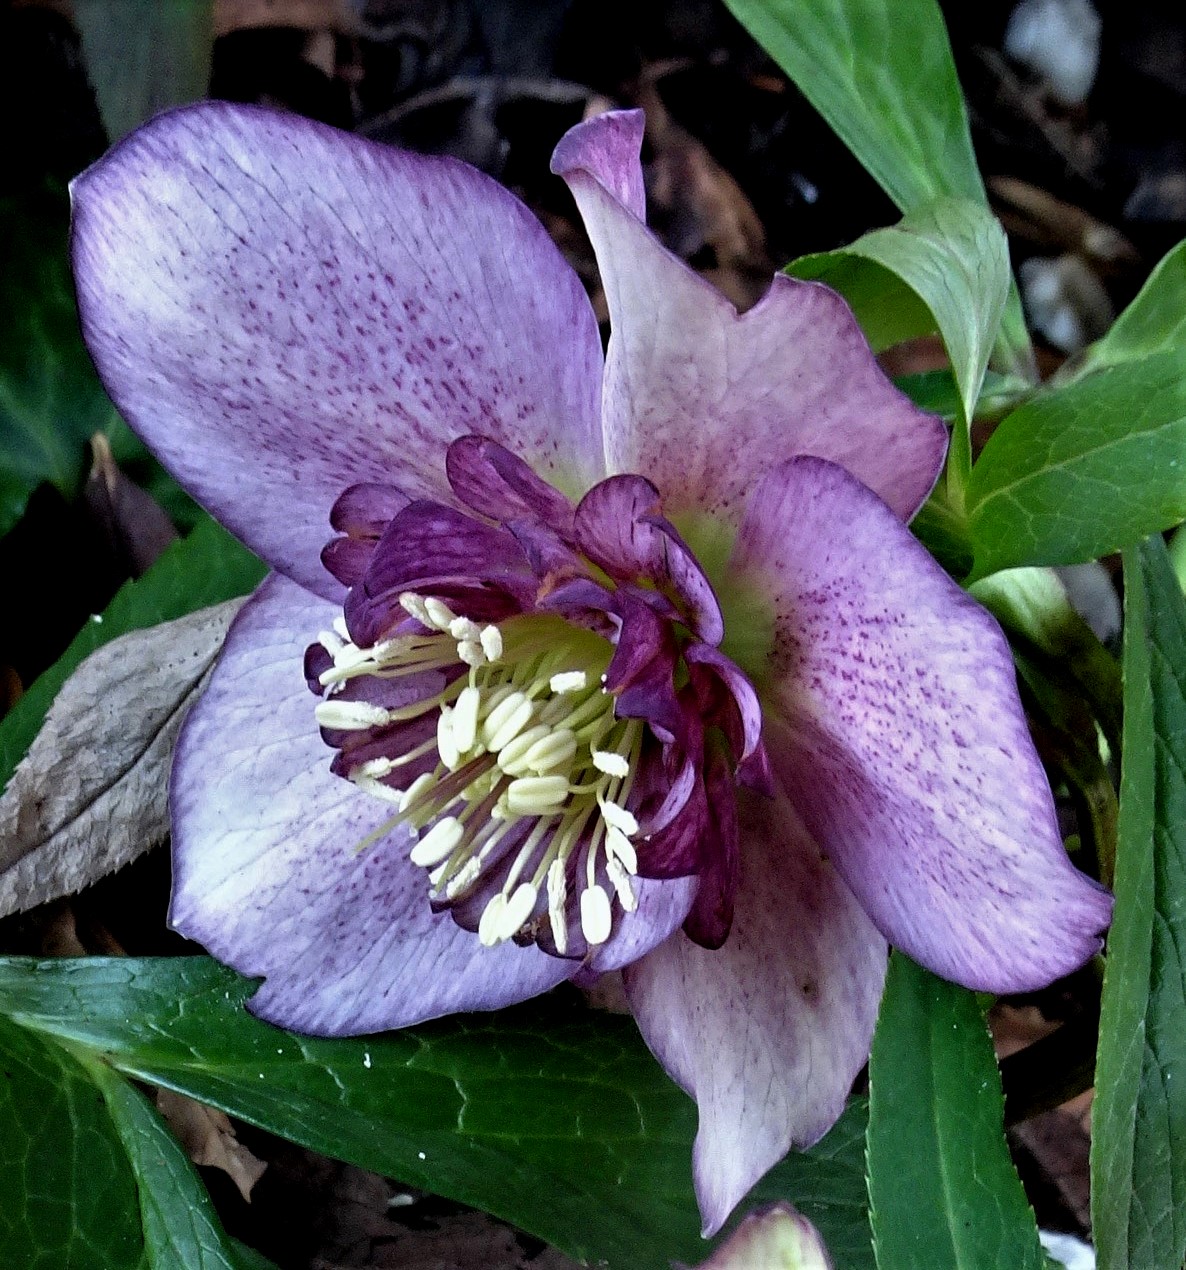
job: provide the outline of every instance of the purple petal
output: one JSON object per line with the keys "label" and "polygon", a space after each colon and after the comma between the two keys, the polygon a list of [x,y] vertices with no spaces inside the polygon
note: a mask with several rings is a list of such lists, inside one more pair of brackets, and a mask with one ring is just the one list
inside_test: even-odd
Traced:
{"label": "purple petal", "polygon": [[356,846],[389,816],[391,808],[330,772],[332,754],[319,737],[301,667],[303,643],[332,620],[334,607],[274,575],[241,610],[207,691],[189,714],[179,742],[170,794],[173,820],[174,890],[169,920],[181,933],[204,944],[212,954],[246,975],[267,977],[250,1006],[265,1019],[315,1035],[363,1033],[404,1026],[456,1011],[497,1008],[544,991],[569,975],[572,969],[538,951],[509,945],[487,950],[446,916],[430,912],[424,873],[407,860],[408,835],[397,830],[359,853]]}
{"label": "purple petal", "polygon": [[579,281],[530,212],[494,182],[456,161],[401,153],[296,117],[250,107],[211,102],[163,115],[124,141],[74,183],[73,256],[84,334],[105,384],[122,413],[187,489],[274,566],[331,599],[341,591],[318,563],[330,507],[344,488],[360,481],[390,482],[414,497],[446,495],[444,448],[456,436],[477,431],[509,446],[541,473],[582,489],[604,472],[599,427],[601,352],[596,322]]}
{"label": "purple petal", "polygon": [[660,880],[643,878],[632,879],[632,885],[639,907],[632,913],[622,912],[616,904],[614,927],[608,941],[592,950],[585,963],[587,971],[602,972],[618,969],[636,961],[679,930],[691,908],[697,891],[697,880],[694,876]]}
{"label": "purple petal", "polygon": [[667,739],[683,731],[684,715],[676,695],[674,680],[678,651],[670,623],[656,615],[652,609],[626,592],[618,592],[617,606],[622,622],[618,642],[605,674],[605,689],[616,696],[615,713],[620,717],[632,717],[646,720],[661,739]]}
{"label": "purple petal", "polygon": [[[717,649],[700,642],[692,642],[684,649],[684,658],[690,667],[703,667],[722,685],[734,707],[737,722],[736,735],[728,736],[739,764],[753,756],[760,743],[762,719],[760,703],[750,681],[735,663]],[[692,670],[694,679],[697,672]]]}
{"label": "purple petal", "polygon": [[642,576],[654,582],[661,591],[674,593],[682,603],[694,632],[708,644],[720,643],[724,630],[721,610],[713,589],[697,560],[675,529],[662,515],[660,497],[654,485],[642,477],[621,474],[598,483],[581,500],[576,510],[574,526],[578,544],[588,557],[616,579],[626,581]]}
{"label": "purple petal", "polygon": [[725,941],[732,925],[739,872],[739,830],[736,789],[728,761],[720,751],[714,749],[710,754],[704,773],[704,784],[708,814],[707,832],[700,839],[700,886],[683,928],[689,939],[705,949],[718,949]]}
{"label": "purple petal", "polygon": [[888,940],[937,973],[972,988],[1009,993],[1036,988],[1074,969],[1097,951],[1112,908],[1110,896],[1072,866],[1062,845],[1048,783],[1025,726],[1008,645],[992,617],[958,588],[878,499],[840,468],[816,459],[798,459],[777,468],[754,492],[738,539],[734,566],[766,591],[776,615],[765,742],[773,767],[810,829]]}
{"label": "purple petal", "polygon": [[449,483],[457,497],[473,510],[500,522],[525,518],[538,520],[558,533],[572,533],[573,506],[568,499],[551,485],[539,478],[521,458],[486,437],[470,435],[455,440],[448,449],[446,467]]}
{"label": "purple petal", "polygon": [[678,935],[624,971],[628,998],[645,1040],[672,1077],[697,1100],[700,1122],[692,1159],[705,1236],[714,1234],[753,1184],[791,1148],[814,1143],[839,1116],[854,1078],[867,1058],[885,969],[885,943],[806,831],[787,801],[742,796],[741,876],[732,930],[723,947],[711,952]]}
{"label": "purple petal", "polygon": [[646,230],[639,201],[621,194],[635,186],[625,171],[637,172],[641,122],[628,127],[620,115],[606,114],[576,127],[558,145],[551,166],[571,187],[597,255],[611,319],[603,416],[608,469],[640,473],[656,482],[670,515],[691,509],[737,522],[747,490],[772,465],[800,453],[836,460],[877,492],[906,520],[924,501],[941,469],[947,434],[939,420],[918,410],[883,376],[847,304],[829,288],[777,275],[764,298],[742,317],[722,295],[669,252]]}
{"label": "purple petal", "polygon": [[390,485],[364,482],[350,486],[338,498],[331,509],[330,522],[333,529],[340,533],[377,539],[389,523],[410,501],[407,495]]}

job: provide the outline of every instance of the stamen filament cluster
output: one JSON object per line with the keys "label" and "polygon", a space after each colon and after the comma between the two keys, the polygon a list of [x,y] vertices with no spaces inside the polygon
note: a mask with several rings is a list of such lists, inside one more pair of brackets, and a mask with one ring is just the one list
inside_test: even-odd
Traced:
{"label": "stamen filament cluster", "polygon": [[[642,743],[642,723],[614,717],[614,700],[601,685],[612,650],[604,638],[551,615],[522,615],[484,626],[456,614],[438,599],[408,592],[399,598],[403,607],[427,632],[393,636],[365,649],[352,644],[343,622],[318,636],[333,664],[319,676],[325,695],[314,711],[321,726],[348,731],[382,729],[437,711],[436,735],[405,752],[360,762],[347,774],[360,788],[395,805],[396,813],[366,840],[366,847],[402,822],[419,832],[409,859],[428,871],[431,897],[453,902],[471,894],[483,877],[510,860],[500,887],[484,906],[477,928],[481,942],[491,947],[517,936],[531,938],[541,897],[557,952],[564,956],[570,947],[569,886],[579,886],[578,921],[587,945],[603,944],[612,933],[613,911],[607,883],[624,911],[634,911],[637,856],[631,839],[640,829],[627,805]],[[358,676],[390,681],[430,671],[461,671],[438,692],[404,706],[388,707],[339,695]],[[399,771],[436,751],[437,765],[401,787]]]}

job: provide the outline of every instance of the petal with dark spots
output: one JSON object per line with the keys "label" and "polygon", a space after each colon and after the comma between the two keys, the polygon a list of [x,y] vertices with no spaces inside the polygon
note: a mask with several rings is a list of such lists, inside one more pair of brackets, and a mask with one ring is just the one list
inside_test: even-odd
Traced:
{"label": "petal with dark spots", "polygon": [[1002,993],[1034,990],[1078,967],[1098,950],[1111,912],[1111,896],[1072,865],[1062,844],[1048,782],[1027,730],[1008,644],[993,618],[956,585],[877,497],[837,465],[806,457],[782,464],[758,485],[748,505],[731,566],[766,593],[776,617],[763,737],[773,769],[815,837],[887,939],[934,972],[971,988]]}
{"label": "petal with dark spots", "polygon": [[498,184],[458,161],[401,152],[290,114],[223,102],[207,102],[159,116],[129,136],[73,183],[72,253],[83,331],[101,377],[121,413],[185,488],[270,564],[331,599],[341,588],[318,562],[330,509],[343,488],[362,481],[391,483],[414,498],[447,496],[444,449],[457,436],[478,432],[514,449],[546,480],[555,474],[583,489],[604,474],[600,421],[601,346],[596,321],[580,282],[530,211]]}

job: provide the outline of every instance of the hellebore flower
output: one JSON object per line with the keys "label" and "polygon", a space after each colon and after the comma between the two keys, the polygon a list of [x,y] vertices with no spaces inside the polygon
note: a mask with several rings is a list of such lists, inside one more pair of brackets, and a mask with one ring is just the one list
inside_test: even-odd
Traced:
{"label": "hellebore flower", "polygon": [[85,336],[114,402],[181,483],[276,570],[241,611],[207,692],[186,721],[173,772],[174,926],[244,973],[265,979],[251,1005],[260,1016],[309,1033],[361,1033],[521,1000],[568,979],[620,967],[639,1028],[664,1067],[699,1103],[695,1180],[707,1233],[790,1146],[812,1143],[833,1123],[868,1052],[890,941],[944,977],[992,992],[1035,988],[1076,967],[1098,948],[1111,901],[1067,861],[1048,786],[1026,731],[1007,646],[991,618],[946,577],[905,528],[940,471],[946,435],[884,379],[844,301],[824,287],[783,278],[743,317],[644,228],[640,113],[605,114],[561,140],[552,166],[570,185],[598,256],[613,325],[607,358],[582,287],[533,217],[506,191],[464,164],[377,147],[304,120],[218,103],[163,116],[123,142],[75,184],[74,261]]}

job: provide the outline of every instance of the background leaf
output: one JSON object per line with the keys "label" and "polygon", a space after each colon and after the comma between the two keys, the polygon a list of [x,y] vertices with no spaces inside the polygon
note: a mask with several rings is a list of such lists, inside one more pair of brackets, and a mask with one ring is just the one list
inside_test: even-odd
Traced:
{"label": "background leaf", "polygon": [[1093,1229],[1101,1270],[1180,1270],[1186,1255],[1186,874],[1186,606],[1161,539],[1155,537],[1125,553],[1124,727],[1119,836],[1115,880],[1116,902],[1103,988],[1091,1151]]}
{"label": "background leaf", "polygon": [[1118,318],[1105,337],[1088,349],[1078,373],[1163,352],[1175,352],[1181,357],[1186,350],[1186,241],[1169,252],[1154,269],[1139,293]]}
{"label": "background leaf", "polygon": [[5,315],[5,334],[0,343],[0,534],[7,532],[23,512],[29,495],[43,480],[53,483],[67,498],[78,492],[89,458],[86,442],[94,432],[111,432],[119,419],[98,378],[81,339],[66,249],[68,205],[65,189],[49,183],[39,189],[0,199],[0,307]]}
{"label": "background leaf", "polygon": [[[183,1092],[311,1148],[496,1213],[579,1258],[630,1268],[705,1258],[692,1192],[690,1161],[696,1114],[692,1103],[660,1070],[628,1018],[594,1012],[555,996],[493,1016],[462,1016],[383,1036],[337,1041],[295,1036],[256,1020],[240,1007],[254,986],[208,959],[89,959],[78,962],[0,962],[0,1010],[28,1027],[103,1056],[124,1073]],[[862,1108],[858,1104],[818,1148],[792,1158],[769,1175],[748,1202],[787,1198],[814,1222],[841,1263],[856,1270],[871,1267],[861,1153]]]}
{"label": "background leaf", "polygon": [[941,980],[896,951],[892,956],[871,1056],[868,1155],[870,1209],[878,1267],[885,1270],[1042,1270],[1046,1264],[1035,1222],[1003,1137],[1003,1100],[994,1052],[981,1009],[973,993]]}
{"label": "background leaf", "polygon": [[1041,395],[1007,416],[986,445],[973,470],[967,494],[976,576],[1019,565],[1078,563],[1130,546],[1149,533],[1165,529],[1186,518],[1186,377],[1179,354],[1164,353],[1110,367]]}
{"label": "background leaf", "polygon": [[[986,205],[986,196],[972,146],[967,115],[943,18],[935,0],[776,0],[727,0],[728,7],[784,70],[903,213],[947,194]],[[1033,355],[1015,286],[1009,293],[998,346],[1002,369],[1032,377]]]}
{"label": "background leaf", "polygon": [[204,515],[188,537],[172,545],[140,579],[126,583],[103,612],[85,626],[60,659],[35,682],[0,723],[0,790],[9,782],[18,762],[32,743],[57,692],[80,663],[97,648],[130,630],[154,625],[248,592],[263,578],[265,566],[212,519]]}
{"label": "background leaf", "polygon": [[0,1018],[0,1195],[0,1265],[18,1270],[149,1270],[142,1239],[136,1184],[100,1094],[83,1067],[57,1045]]}
{"label": "background leaf", "polygon": [[80,34],[88,71],[108,135],[113,143],[163,109],[197,100],[205,95],[210,75],[214,33],[214,0],[169,0],[165,3],[137,4],[122,0],[74,0],[73,12]]}
{"label": "background leaf", "polygon": [[90,1073],[101,1093],[136,1179],[147,1262],[154,1270],[250,1270],[271,1264],[254,1251],[237,1247],[227,1238],[211,1202],[191,1162],[145,1097],[104,1063],[97,1060],[89,1064]]}
{"label": "background leaf", "polygon": [[1006,238],[999,224],[983,204],[966,199],[942,198],[912,208],[898,225],[870,232],[841,250],[802,257],[786,269],[792,276],[822,280],[847,298],[875,350],[938,329],[948,352],[959,387],[964,420],[972,419],[991,351],[996,338],[1009,291],[1010,269]]}

